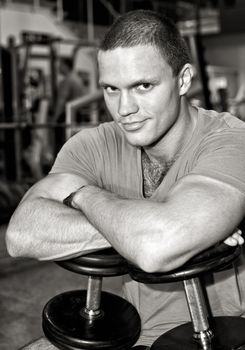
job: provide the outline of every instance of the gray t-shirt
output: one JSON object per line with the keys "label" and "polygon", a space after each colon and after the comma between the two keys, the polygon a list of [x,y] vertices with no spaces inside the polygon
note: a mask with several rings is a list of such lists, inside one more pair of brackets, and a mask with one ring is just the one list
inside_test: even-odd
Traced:
{"label": "gray t-shirt", "polygon": [[[162,201],[177,181],[188,174],[199,174],[211,177],[230,184],[245,194],[245,123],[227,113],[218,114],[214,111],[207,111],[203,109],[198,109],[198,118],[195,130],[191,138],[164,178],[160,185],[149,199],[145,199],[143,195],[143,182],[141,158],[141,149],[128,144],[122,132],[114,122],[101,124],[99,127],[83,130],[74,136],[63,146],[51,171],[51,173],[64,172],[74,173],[87,179],[88,183],[94,184],[127,198]],[[142,322],[142,334],[137,344],[151,345],[157,337],[166,331],[190,320],[182,284],[181,282],[158,285],[147,285],[135,282],[126,275],[123,286],[123,294],[139,311]],[[240,315],[245,316],[245,264],[238,264],[236,269],[220,272],[209,278],[207,289],[213,315]]]}

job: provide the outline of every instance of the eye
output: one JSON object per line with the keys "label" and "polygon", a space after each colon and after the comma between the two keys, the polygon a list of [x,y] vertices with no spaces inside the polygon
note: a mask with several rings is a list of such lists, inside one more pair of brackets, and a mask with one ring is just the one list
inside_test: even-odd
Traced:
{"label": "eye", "polygon": [[115,87],[111,86],[105,86],[104,89],[106,92],[106,93],[110,94],[115,93],[119,90]]}
{"label": "eye", "polygon": [[137,86],[137,88],[138,90],[143,91],[148,91],[152,89],[153,85],[150,83],[143,83]]}

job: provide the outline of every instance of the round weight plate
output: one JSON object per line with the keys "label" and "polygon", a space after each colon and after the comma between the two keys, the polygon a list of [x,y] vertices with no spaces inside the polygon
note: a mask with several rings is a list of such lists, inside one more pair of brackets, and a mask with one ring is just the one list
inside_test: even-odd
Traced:
{"label": "round weight plate", "polygon": [[128,267],[126,262],[113,266],[88,266],[78,262],[74,263],[73,261],[69,260],[65,261],[57,261],[56,263],[60,266],[66,269],[79,274],[90,276],[111,277],[124,275],[128,273]]}
{"label": "round weight plate", "polygon": [[[235,247],[229,247],[233,249],[224,250],[226,249],[220,251],[216,258],[213,254],[209,256],[211,260],[206,260],[206,257],[203,263],[198,260],[198,263],[194,263],[191,260],[181,267],[171,271],[162,273],[147,273],[143,271],[136,266],[128,264],[130,277],[139,282],[151,284],[163,283],[167,283],[186,280],[191,278],[198,277],[202,274],[207,273],[211,271],[216,271],[226,267],[232,263],[240,255],[241,249],[239,245]],[[202,256],[204,257],[207,255],[203,254]]]}
{"label": "round weight plate", "polygon": [[81,311],[84,307],[86,303],[86,290],[82,291],[72,291],[60,294],[51,299],[46,305],[43,311],[43,330],[49,340],[60,349],[106,349],[121,350],[129,348],[136,342],[139,336],[141,328],[139,315],[134,307],[128,302],[120,297],[110,293],[102,292],[101,297],[101,309],[104,315],[93,320],[88,320],[81,315]]}
{"label": "round weight plate", "polygon": [[95,266],[114,266],[120,264],[125,263],[125,259],[120,255],[112,248],[104,248],[106,249],[99,250],[89,254],[84,255],[80,257],[75,258],[74,261],[80,262],[84,264]]}
{"label": "round weight plate", "polygon": [[108,248],[99,250],[89,254],[78,257],[73,259],[55,262],[62,267],[76,273],[85,275],[106,277],[111,276],[119,276],[128,273],[128,268],[127,261],[121,256],[112,248]]}
{"label": "round weight plate", "polygon": [[[212,320],[210,329],[211,328],[215,336],[212,340],[212,344],[209,350],[245,350],[245,319],[240,317],[217,317]],[[161,350],[165,349],[170,350],[199,350],[204,349],[194,341],[192,337],[193,333],[193,328],[191,323],[187,323],[169,331],[158,338],[152,345],[151,350]]]}

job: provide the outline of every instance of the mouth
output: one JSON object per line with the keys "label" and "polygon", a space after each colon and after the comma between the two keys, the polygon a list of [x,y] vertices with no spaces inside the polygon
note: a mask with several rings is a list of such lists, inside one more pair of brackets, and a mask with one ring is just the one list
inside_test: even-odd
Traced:
{"label": "mouth", "polygon": [[126,123],[124,122],[120,122],[120,123],[125,131],[131,132],[136,131],[140,129],[144,126],[145,122],[145,120],[141,121],[133,122]]}

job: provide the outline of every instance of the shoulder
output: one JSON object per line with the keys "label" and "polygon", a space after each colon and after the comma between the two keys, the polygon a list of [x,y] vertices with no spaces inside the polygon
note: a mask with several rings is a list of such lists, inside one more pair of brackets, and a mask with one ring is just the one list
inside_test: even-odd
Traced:
{"label": "shoulder", "polygon": [[239,129],[243,132],[245,132],[245,122],[241,120],[235,116],[227,112],[224,112],[220,113],[213,110],[206,110],[202,108],[198,108],[199,119],[201,119],[203,127],[208,131],[217,131],[219,132],[223,130],[234,129]]}
{"label": "shoulder", "polygon": [[54,164],[51,170],[51,173],[55,173],[68,172],[82,175],[86,178],[96,178],[95,174],[97,174],[97,169],[103,167],[109,157],[110,153],[113,148],[107,136],[112,133],[113,127],[112,123],[105,123],[109,125],[99,125],[98,127],[84,128],[69,139],[63,146],[57,156]]}
{"label": "shoulder", "polygon": [[196,145],[198,145],[200,150],[207,149],[216,151],[221,148],[226,150],[224,152],[230,152],[229,147],[236,148],[243,152],[244,152],[245,148],[245,123],[236,117],[227,112],[219,113],[215,111],[209,110],[199,109],[199,128],[196,139]]}
{"label": "shoulder", "polygon": [[79,149],[81,151],[96,152],[102,153],[105,148],[110,149],[108,150],[112,151],[117,148],[121,148],[123,141],[123,137],[122,133],[119,129],[114,122],[106,122],[94,127],[84,128],[70,138],[65,144],[62,149],[62,151],[67,150]]}
{"label": "shoulder", "polygon": [[78,141],[83,142],[91,140],[97,141],[107,138],[111,138],[120,139],[122,136],[120,131],[114,122],[106,122],[98,125],[99,126],[85,128],[81,130],[73,136],[70,140],[76,142]]}
{"label": "shoulder", "polygon": [[194,166],[193,165],[192,173],[200,174],[217,179],[225,183],[227,183],[238,189],[243,193],[245,193],[245,159],[244,155],[245,149],[245,125],[242,121],[228,113],[218,113],[214,111],[209,111],[201,110],[201,125],[199,133],[196,138],[195,158],[193,162]]}
{"label": "shoulder", "polygon": [[215,111],[211,110],[207,110],[200,108],[198,110],[198,124],[195,141],[197,145],[202,146],[205,144],[214,142],[218,144],[218,143],[230,145],[237,145],[241,144],[243,149],[245,145],[245,123],[241,120],[227,112],[219,113]]}

